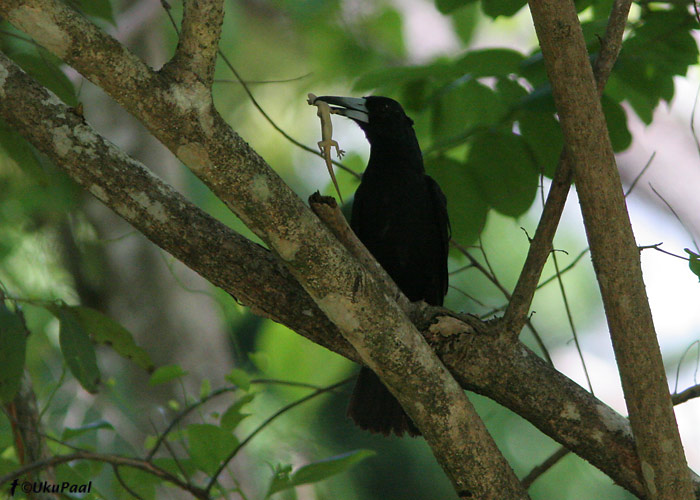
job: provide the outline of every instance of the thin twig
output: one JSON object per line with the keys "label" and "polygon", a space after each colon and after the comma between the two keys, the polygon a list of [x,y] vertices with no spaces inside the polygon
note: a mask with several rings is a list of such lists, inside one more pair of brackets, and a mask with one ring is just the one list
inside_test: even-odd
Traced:
{"label": "thin twig", "polygon": [[216,471],[212,476],[204,490],[208,493],[211,489],[217,481],[220,474],[228,464],[247,443],[268,425],[278,417],[291,409],[308,401],[320,395],[331,391],[351,381],[356,377],[352,376],[326,387],[318,389],[306,396],[286,405],[265,420],[242,441],[234,449],[222,462]]}
{"label": "thin twig", "polygon": [[65,455],[58,455],[31,463],[17,469],[0,477],[0,485],[34,471],[78,460],[89,460],[106,463],[119,466],[127,466],[144,471],[173,484],[184,490],[188,491],[197,498],[205,500],[209,499],[207,492],[197,487],[187,484],[167,471],[146,460],[115,455],[102,454],[84,450]]}
{"label": "thin twig", "polygon": [[[698,357],[700,362],[700,340],[696,340],[689,345],[684,351],[677,365],[675,386],[674,387],[674,394],[677,393],[678,388],[678,384],[680,376],[680,369],[684,359],[687,353],[691,350],[693,346],[698,345]],[[697,364],[696,366],[696,376],[697,374]],[[694,381],[697,383],[697,380]]]}
{"label": "thin twig", "polygon": [[698,244],[689,228],[685,224],[670,204],[653,186],[654,185],[649,184],[649,186],[656,196],[659,197],[666,206],[671,212],[684,229],[691,239],[697,252],[700,252],[700,247],[699,249]]}
{"label": "thin twig", "polygon": [[454,285],[449,285],[449,288],[456,290],[459,293],[463,295],[470,300],[471,300],[480,306],[485,308],[488,306],[481,301],[475,297],[465,291]]}
{"label": "thin twig", "polygon": [[[510,293],[498,280],[487,261],[488,269],[475,258],[471,254],[465,247],[451,239],[450,244],[456,248],[469,260],[470,264],[484,275],[490,281],[508,298],[510,297]],[[483,256],[485,257],[484,250],[480,247]]]}
{"label": "thin twig", "polygon": [[570,452],[565,447],[561,447],[541,464],[533,469],[521,482],[524,488],[527,489],[543,474]]}
{"label": "thin twig", "polygon": [[587,248],[582,251],[579,254],[575,259],[558,273],[553,275],[538,284],[537,290],[547,285],[551,282],[557,279],[557,274],[563,275],[575,267],[577,263],[581,260],[584,255],[589,252],[589,248]]}
{"label": "thin twig", "polygon": [[297,77],[287,78],[288,79],[265,80],[246,80],[244,83],[238,80],[226,79],[215,79],[213,83],[231,83],[240,84],[245,83],[246,85],[257,84],[266,84],[287,83],[301,80],[307,78],[313,74],[313,72],[309,72],[305,74]]}
{"label": "thin twig", "polygon": [[691,399],[700,397],[700,385],[695,385],[671,396],[673,404],[678,405],[683,403]]}
{"label": "thin twig", "polygon": [[[471,265],[478,270],[497,287],[508,301],[512,302],[512,297],[510,293],[500,282],[495,275],[487,260],[488,269],[481,264],[477,259],[473,257],[465,247],[451,240],[451,244],[456,248],[470,261]],[[541,350],[544,357],[549,364],[553,366],[553,361],[539,333],[532,323],[529,317],[525,319],[525,323],[531,332]],[[480,246],[481,252],[485,259],[487,258],[482,246]]]}
{"label": "thin twig", "polygon": [[[699,85],[695,97],[690,119],[690,126],[691,134],[695,142],[696,146],[696,150],[700,156],[700,139],[699,139],[695,129],[695,118],[698,100],[698,96],[700,95],[700,87]],[[697,14],[697,4],[695,1],[694,4]]]}
{"label": "thin twig", "polygon": [[573,319],[572,311],[571,310],[559,268],[557,256],[553,251],[552,256],[553,263],[555,267],[555,273],[559,286],[565,309],[566,314],[573,337],[577,352],[581,361],[588,386],[591,394],[595,394],[592,385],[581,347],[579,342],[578,335]]}
{"label": "thin twig", "polygon": [[154,456],[160,446],[175,426],[188,414],[215,397],[236,390],[236,387],[225,387],[213,391],[205,397],[195,402],[188,406],[174,417],[163,433],[159,435],[153,447],[145,458],[149,462]]}
{"label": "thin twig", "polygon": [[[153,447],[147,456],[145,460],[151,460],[167,436],[178,423],[190,413],[212,399],[223,394],[235,391],[238,388],[234,386],[228,386],[210,392],[207,396],[191,404],[175,416],[164,431],[158,437]],[[251,384],[268,384],[285,385],[297,387],[307,388],[324,391],[329,389],[311,384],[273,379],[255,379],[250,381]]]}
{"label": "thin twig", "polygon": [[650,166],[657,152],[653,152],[651,156],[643,168],[639,173],[634,179],[630,186],[624,194],[625,198],[629,196],[635,187],[637,183],[645,173]]}
{"label": "thin twig", "polygon": [[119,471],[119,466],[115,464],[112,464],[112,468],[114,472],[115,476],[117,480],[126,491],[132,496],[138,500],[145,500],[128,485],[126,483],[122,477]]}
{"label": "thin twig", "polygon": [[687,257],[670,252],[659,247],[664,243],[662,242],[650,245],[639,246],[638,248],[640,251],[648,249],[653,249],[660,252],[674,257],[683,260],[687,261],[691,260]]}

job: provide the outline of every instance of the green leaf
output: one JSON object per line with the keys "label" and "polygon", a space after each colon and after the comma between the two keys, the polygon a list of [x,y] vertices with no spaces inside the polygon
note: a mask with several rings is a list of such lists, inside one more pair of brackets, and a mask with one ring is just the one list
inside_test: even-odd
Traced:
{"label": "green leaf", "polygon": [[470,147],[467,159],[467,165],[482,195],[490,206],[505,215],[516,217],[528,210],[534,200],[538,183],[538,173],[530,153],[523,138],[511,133],[489,130],[475,135],[470,142]]}
{"label": "green leaf", "polygon": [[451,16],[452,23],[456,34],[465,46],[469,46],[472,40],[477,27],[478,27],[481,16],[478,3],[475,1],[473,2],[463,2],[467,4],[465,7],[453,12]]}
{"label": "green leaf", "polygon": [[229,432],[217,426],[209,424],[192,424],[187,427],[187,433],[190,455],[197,468],[208,474],[213,474],[217,469],[222,461],[227,458],[238,444],[238,440]]}
{"label": "green leaf", "polygon": [[553,113],[541,112],[526,110],[520,111],[519,128],[522,136],[528,144],[530,150],[534,155],[537,164],[536,169],[548,177],[552,179],[564,144],[561,128]]}
{"label": "green leaf", "polygon": [[471,78],[455,82],[438,94],[435,99],[432,111],[432,133],[434,141],[438,144],[449,144],[459,140],[466,135],[471,134],[476,127],[484,127],[496,124],[507,113],[507,108],[497,94],[487,86]]}
{"label": "green leaf", "polygon": [[169,472],[174,476],[179,476],[184,471],[189,477],[197,473],[197,469],[191,459],[180,457],[176,459],[168,457],[153,458],[153,464]]}
{"label": "green leaf", "polygon": [[82,306],[74,306],[69,308],[75,312],[81,325],[90,335],[95,342],[112,347],[117,354],[133,362],[150,373],[154,371],[155,367],[148,353],[136,344],[130,332],[120,324],[108,316],[94,309]]}
{"label": "green leaf", "polygon": [[699,255],[687,248],[684,248],[685,252],[689,254],[689,267],[692,273],[696,275],[700,279],[700,255]]}
{"label": "green leaf", "polygon": [[96,431],[100,429],[105,429],[114,430],[114,427],[108,422],[104,420],[98,420],[84,425],[77,428],[65,428],[62,434],[61,440],[66,441],[83,434],[87,432],[91,432]]}
{"label": "green leaf", "polygon": [[211,392],[211,382],[207,378],[203,379],[200,386],[200,390],[199,397],[200,399],[204,399],[208,397]]}
{"label": "green leaf", "polygon": [[43,169],[35,151],[27,140],[23,137],[13,128],[8,125],[4,120],[0,119],[0,146],[4,151],[16,164],[24,172],[36,179],[44,179]]}
{"label": "green leaf", "polygon": [[475,2],[475,0],[436,0],[435,3],[438,10],[443,14],[449,14],[458,9],[464,6]]}
{"label": "green leaf", "polygon": [[72,83],[60,68],[61,61],[42,48],[32,45],[25,49],[13,51],[10,56],[19,66],[42,85],[46,87],[50,90],[65,103],[70,106],[77,106],[78,101],[74,87]]}
{"label": "green leaf", "polygon": [[512,17],[516,13],[528,2],[525,0],[482,0],[482,9],[485,14],[493,18],[500,16]]}
{"label": "green leaf", "polygon": [[26,347],[26,340],[27,332],[20,317],[5,306],[4,301],[0,300],[0,368],[0,402],[8,403],[13,400],[19,389],[24,368]]}
{"label": "green leaf", "polygon": [[380,46],[389,53],[401,56],[405,55],[404,37],[402,31],[402,17],[394,8],[384,8],[378,16],[369,18],[364,30],[365,35],[375,42],[377,46]]}
{"label": "green leaf", "polygon": [[268,491],[265,497],[266,499],[277,492],[285,490],[293,487],[290,477],[292,466],[288,464],[278,464],[274,469],[272,478],[270,479],[270,483],[268,487]]}
{"label": "green leaf", "polygon": [[221,428],[228,431],[233,431],[240,422],[250,414],[240,412],[244,406],[250,403],[254,398],[256,394],[246,394],[231,405],[224,413],[221,418]]}
{"label": "green leaf", "polygon": [[627,116],[625,111],[620,104],[604,94],[601,101],[603,111],[605,115],[609,134],[613,149],[616,153],[624,150],[628,148],[632,141],[632,136],[627,126]]}
{"label": "green leaf", "polygon": [[557,112],[552,93],[551,86],[547,83],[536,88],[527,96],[522,100],[522,109],[524,109],[536,112],[547,113],[555,113]]}
{"label": "green leaf", "polygon": [[461,244],[466,245],[476,241],[485,224],[489,207],[482,195],[475,179],[468,170],[465,164],[444,156],[426,159],[426,172],[435,179],[445,194],[448,201],[448,209],[452,234],[452,238]]}
{"label": "green leaf", "polygon": [[244,391],[248,391],[250,387],[250,377],[248,373],[240,369],[234,368],[225,376],[225,379]]}
{"label": "green leaf", "polygon": [[[156,500],[156,487],[160,485],[163,481],[155,475],[143,470],[127,467],[120,467],[119,474],[121,481],[116,478],[116,474],[112,474],[113,480],[113,490],[116,494],[110,498],[117,500],[132,500],[135,498],[131,491],[143,500]],[[121,483],[123,481],[127,485],[130,491],[127,491]]]}
{"label": "green leaf", "polygon": [[353,86],[353,91],[366,91],[374,89],[402,85],[410,81],[433,78],[436,77],[442,78],[445,73],[450,70],[448,65],[443,62],[437,62],[428,65],[420,66],[405,66],[384,68],[366,73],[357,80]]}
{"label": "green leaf", "polygon": [[489,49],[473,50],[469,52],[455,63],[454,68],[461,74],[468,74],[473,77],[496,76],[506,76],[510,74],[518,74],[520,71],[520,67],[525,58],[522,54],[514,50],[499,48]]}
{"label": "green leaf", "polygon": [[259,352],[253,352],[248,354],[249,358],[256,368],[262,372],[264,372],[267,370],[269,363],[269,357],[267,353],[261,351]]}
{"label": "green leaf", "polygon": [[149,385],[153,386],[163,384],[187,375],[187,372],[185,371],[178,365],[173,364],[160,367],[152,374],[149,380]]}
{"label": "green leaf", "polygon": [[692,29],[697,27],[697,22],[688,10],[683,8],[674,8],[665,10],[646,9],[623,44],[622,50],[605,91],[617,102],[627,100],[640,118],[647,124],[651,122],[654,110],[661,100],[670,101],[674,94],[674,85],[673,78],[677,75],[685,75],[689,67],[697,63],[698,55],[698,47],[691,33]]}
{"label": "green leaf", "polygon": [[95,348],[87,332],[83,327],[77,314],[72,307],[64,305],[52,305],[47,308],[59,319],[59,343],[65,360],[70,370],[84,389],[91,393],[97,392],[97,388],[100,381],[100,372],[97,364]]}
{"label": "green leaf", "polygon": [[373,450],[362,449],[349,452],[306,465],[296,470],[293,474],[289,475],[289,467],[278,468],[270,483],[268,490],[267,497],[284,490],[303,484],[315,483],[346,471],[351,467],[364,460],[376,454]]}
{"label": "green leaf", "polygon": [[78,9],[84,13],[87,16],[98,18],[105,20],[116,26],[114,18],[111,4],[109,0],[74,0],[78,5]]}

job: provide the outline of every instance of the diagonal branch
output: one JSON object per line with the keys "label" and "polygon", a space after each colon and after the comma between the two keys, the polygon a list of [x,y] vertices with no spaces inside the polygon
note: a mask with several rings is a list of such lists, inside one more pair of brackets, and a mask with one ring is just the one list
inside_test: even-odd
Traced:
{"label": "diagonal branch", "polygon": [[574,175],[596,275],[601,293],[640,460],[643,480],[648,497],[663,500],[685,500],[693,497],[691,482],[673,411],[662,359],[644,286],[638,251],[626,208],[620,179],[578,17],[573,3],[553,0],[530,0],[529,4],[544,58],[568,152],[574,166]]}
{"label": "diagonal branch", "polygon": [[89,460],[111,464],[115,466],[126,466],[141,470],[153,475],[182,489],[189,492],[196,498],[207,500],[210,498],[205,491],[192,485],[188,484],[169,472],[147,461],[140,459],[115,455],[103,454],[80,450],[66,455],[57,455],[44,459],[35,461],[12,472],[0,476],[0,484],[4,483],[21,476],[35,471],[78,460]]}
{"label": "diagonal branch", "polygon": [[[515,336],[519,335],[527,319],[529,311],[543,268],[552,249],[553,240],[566,201],[573,177],[572,166],[565,151],[562,151],[541,217],[516,286],[503,318],[506,331]],[[605,35],[601,43],[601,48],[594,67],[598,94],[602,95],[605,85],[622,46],[622,38],[632,0],[615,0],[608,22]]]}

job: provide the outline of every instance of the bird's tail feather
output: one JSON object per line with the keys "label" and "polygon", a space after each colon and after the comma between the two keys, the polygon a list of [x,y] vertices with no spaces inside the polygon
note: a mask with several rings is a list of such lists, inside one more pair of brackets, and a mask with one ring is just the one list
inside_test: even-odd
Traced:
{"label": "bird's tail feather", "polygon": [[392,432],[401,437],[406,431],[410,436],[419,436],[421,433],[400,405],[396,399],[384,385],[376,374],[366,367],[361,367],[350,401],[347,414],[359,427],[374,433],[381,433],[388,436]]}

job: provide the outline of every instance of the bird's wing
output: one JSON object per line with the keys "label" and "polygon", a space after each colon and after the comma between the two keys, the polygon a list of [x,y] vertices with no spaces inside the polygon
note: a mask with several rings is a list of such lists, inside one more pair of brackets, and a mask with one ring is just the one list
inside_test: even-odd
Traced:
{"label": "bird's wing", "polygon": [[447,293],[448,285],[448,279],[447,263],[449,248],[449,241],[451,237],[451,229],[447,209],[447,199],[436,181],[429,176],[425,174],[425,181],[432,198],[432,203],[435,219],[440,232],[442,255],[440,255],[440,262],[444,262],[444,267],[441,278],[444,289],[443,295]]}

